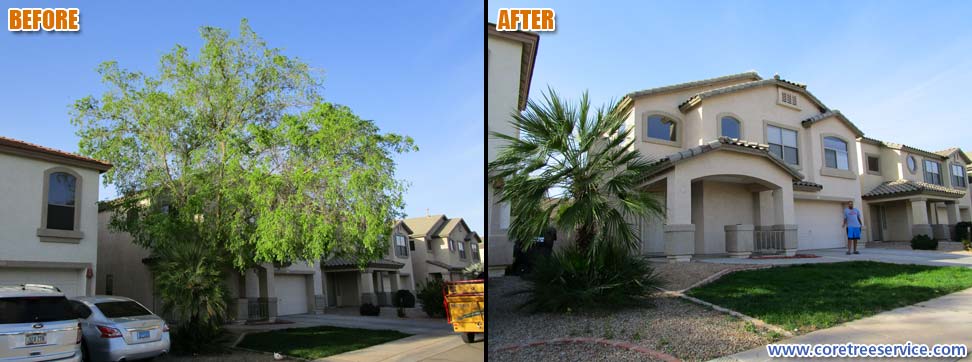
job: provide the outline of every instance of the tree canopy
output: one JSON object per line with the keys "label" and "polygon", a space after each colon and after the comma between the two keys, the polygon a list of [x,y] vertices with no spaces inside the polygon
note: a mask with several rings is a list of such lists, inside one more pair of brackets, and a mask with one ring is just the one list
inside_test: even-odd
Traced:
{"label": "tree canopy", "polygon": [[114,203],[112,227],[131,233],[136,243],[156,251],[175,243],[201,244],[239,269],[266,262],[285,263],[340,255],[363,263],[380,257],[386,250],[393,220],[401,215],[405,183],[395,178],[393,155],[417,149],[409,137],[381,132],[374,122],[359,118],[349,107],[323,102],[321,94],[322,74],[300,60],[283,55],[280,49],[271,48],[242,20],[238,37],[231,37],[227,31],[212,27],[202,27],[203,49],[195,56],[181,44],[162,56],[157,76],[124,69],[112,60],[97,68],[107,89],[100,97],[88,96],[73,103],[71,120],[78,129],[81,153],[115,164],[104,176],[104,183],[114,185],[123,197]]}

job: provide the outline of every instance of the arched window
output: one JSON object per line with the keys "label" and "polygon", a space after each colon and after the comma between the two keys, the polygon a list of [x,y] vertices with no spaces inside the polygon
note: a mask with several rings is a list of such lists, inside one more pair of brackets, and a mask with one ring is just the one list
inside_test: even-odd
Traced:
{"label": "arched window", "polygon": [[646,121],[647,137],[654,139],[671,142],[677,142],[677,125],[676,121],[668,117],[656,114],[648,116]]}
{"label": "arched window", "polygon": [[740,121],[733,117],[729,116],[721,117],[720,124],[720,135],[726,137],[738,139],[741,138],[741,125]]}
{"label": "arched window", "polygon": [[825,167],[832,168],[843,170],[849,170],[848,146],[846,142],[836,137],[824,137],[824,145]]}
{"label": "arched window", "polygon": [[45,228],[49,229],[64,230],[75,230],[77,226],[77,200],[79,184],[78,179],[75,175],[65,172],[58,171],[48,173],[46,196],[46,213]]}

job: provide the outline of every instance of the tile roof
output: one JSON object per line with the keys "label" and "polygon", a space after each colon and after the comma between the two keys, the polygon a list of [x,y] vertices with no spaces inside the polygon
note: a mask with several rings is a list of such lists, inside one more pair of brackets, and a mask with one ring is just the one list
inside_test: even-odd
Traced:
{"label": "tile roof", "polygon": [[632,98],[649,95],[696,87],[700,87],[723,82],[735,80],[761,80],[761,78],[756,71],[748,71],[740,73],[700,80],[659,87],[646,89],[629,93],[625,96]]}
{"label": "tile roof", "polygon": [[793,181],[793,187],[795,191],[806,191],[817,192],[822,190],[823,185],[807,181],[799,180],[797,181]]}
{"label": "tile roof", "polygon": [[960,148],[956,147],[952,147],[944,150],[936,151],[934,153],[942,156],[947,158],[950,157],[953,153],[958,152],[961,157],[962,157],[966,164],[972,164],[972,160],[967,153],[963,152]]}
{"label": "tile roof", "polygon": [[411,218],[407,218],[402,220],[406,225],[410,229],[415,233],[409,235],[415,237],[422,237],[428,234],[432,234],[439,230],[433,230],[439,220],[446,217],[442,214],[436,214],[427,216]]}
{"label": "tile roof", "polygon": [[[344,258],[333,258],[322,262],[322,269],[337,269],[354,268],[359,267],[357,263],[351,260]],[[380,259],[367,263],[367,268],[401,269],[405,264],[400,262],[388,259]]]}
{"label": "tile roof", "polygon": [[957,198],[965,195],[966,191],[918,181],[902,180],[888,181],[881,184],[861,196],[865,199],[872,199],[917,194],[927,194]]}
{"label": "tile roof", "polygon": [[[782,160],[768,151],[768,145],[758,143],[744,140],[725,137],[720,137],[717,139],[699,146],[689,148],[654,161],[653,164],[660,165],[667,163],[672,164],[718,149],[723,148],[730,150],[742,150],[755,153],[766,157],[788,172],[797,180],[801,180],[805,177],[799,171],[790,166],[785,164]],[[655,174],[667,168],[664,167],[658,167]],[[655,173],[645,176],[648,177]]]}
{"label": "tile roof", "polygon": [[861,137],[861,140],[867,143],[883,146],[893,149],[904,150],[915,153],[921,154],[925,156],[937,158],[947,158],[947,156],[943,156],[936,153],[902,144],[879,140],[867,137]]}
{"label": "tile roof", "polygon": [[463,267],[456,266],[452,266],[446,263],[436,260],[427,260],[426,262],[429,264],[437,266],[450,271],[459,271],[463,270]]}
{"label": "tile roof", "polygon": [[807,129],[815,123],[822,121],[831,117],[835,117],[842,122],[847,126],[852,129],[857,137],[862,137],[864,133],[838,110],[828,110],[819,114],[809,118],[800,123]]}
{"label": "tile roof", "polygon": [[785,80],[776,76],[772,79],[758,80],[710,90],[696,94],[681,103],[678,107],[681,112],[686,112],[695,106],[699,104],[706,98],[764,86],[775,85],[795,91],[802,94],[813,102],[822,111],[826,111],[830,109],[806,89],[806,85]]}
{"label": "tile roof", "polygon": [[102,172],[106,171],[112,167],[110,163],[72,153],[51,148],[6,137],[0,136],[0,152],[14,154],[29,157],[51,159],[54,161],[65,161],[77,166],[87,167]]}

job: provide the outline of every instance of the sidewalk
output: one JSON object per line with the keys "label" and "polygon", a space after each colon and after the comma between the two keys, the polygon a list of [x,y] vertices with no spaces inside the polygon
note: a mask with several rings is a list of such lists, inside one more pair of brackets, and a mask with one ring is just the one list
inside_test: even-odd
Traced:
{"label": "sidewalk", "polygon": [[819,256],[818,258],[774,259],[746,259],[724,258],[698,259],[700,262],[730,264],[782,265],[814,263],[827,263],[851,261],[861,261],[865,260],[901,264],[912,264],[938,266],[959,266],[972,267],[972,255],[931,251],[893,249],[873,248],[860,249],[861,254],[846,255],[844,248],[838,249],[824,249],[800,251],[801,254],[811,254]]}
{"label": "sidewalk", "polygon": [[[811,344],[832,343],[870,343],[877,344],[913,342],[931,345],[950,343],[961,343],[972,348],[972,295],[972,288],[962,291],[909,306],[889,311],[870,317],[846,323],[842,325],[785,340],[777,343],[807,343]],[[767,361],[771,360],[763,346],[746,351],[717,359],[717,361]],[[960,358],[940,359],[921,359],[925,361],[956,361]],[[860,360],[876,361],[880,359],[869,358]],[[972,360],[971,356],[960,360]],[[775,358],[774,361],[789,359]],[[906,359],[887,359],[901,361]]]}
{"label": "sidewalk", "polygon": [[440,336],[418,335],[354,351],[315,360],[315,362],[347,362],[424,361],[453,361],[457,362],[478,361],[484,361],[483,343],[479,342],[467,345],[455,334]]}

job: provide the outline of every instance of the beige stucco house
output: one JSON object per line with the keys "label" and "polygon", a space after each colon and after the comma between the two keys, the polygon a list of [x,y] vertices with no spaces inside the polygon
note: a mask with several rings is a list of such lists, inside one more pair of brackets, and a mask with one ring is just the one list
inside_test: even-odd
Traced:
{"label": "beige stucco house", "polygon": [[[517,136],[517,132],[508,121],[510,113],[524,110],[527,102],[539,41],[537,33],[521,32],[498,32],[494,23],[487,23],[487,74],[488,80],[487,93],[487,123],[488,131]],[[506,267],[512,264],[513,244],[507,237],[510,214],[508,205],[496,202],[497,196],[496,185],[487,184],[487,220],[486,243],[489,250],[487,261],[489,275],[497,276],[503,274]],[[506,142],[488,136],[487,149],[487,162],[495,160],[499,150]]]}
{"label": "beige stucco house", "polygon": [[111,164],[78,155],[0,136],[0,193],[3,203],[0,213],[0,272],[0,284],[9,285],[32,283],[53,285],[69,296],[94,295],[96,283],[93,277],[97,267],[97,242],[98,238],[97,211],[99,174],[111,168]]}
{"label": "beige stucco house", "polygon": [[659,166],[644,178],[643,188],[656,194],[666,205],[666,216],[630,221],[642,238],[641,253],[677,261],[716,256],[748,257],[753,253],[777,253],[792,255],[798,250],[845,247],[846,234],[841,225],[843,204],[851,200],[864,213],[863,242],[910,240],[913,235],[924,234],[940,239],[949,239],[957,221],[972,221],[968,189],[970,160],[961,149],[954,148],[933,152],[868,138],[851,120],[813,95],[806,85],[775,77],[765,80],[754,71],[650,89],[628,93],[634,107],[626,124],[635,147]]}
{"label": "beige stucco house", "polygon": [[392,306],[394,293],[403,289],[415,292],[415,275],[413,266],[412,255],[416,252],[408,237],[413,232],[403,221],[396,221],[393,228],[388,250],[383,258],[368,263],[363,271],[357,264],[347,259],[337,258],[327,260],[321,265],[324,275],[327,288],[327,306],[355,306],[365,303],[369,303],[381,306]]}
{"label": "beige stucco house", "polygon": [[456,280],[466,279],[462,274],[463,269],[470,265],[481,262],[482,255],[482,244],[478,234],[471,230],[462,218],[448,218],[443,214],[403,219],[403,221],[412,232],[409,237],[414,247],[412,258],[417,283],[423,282],[429,279]]}

